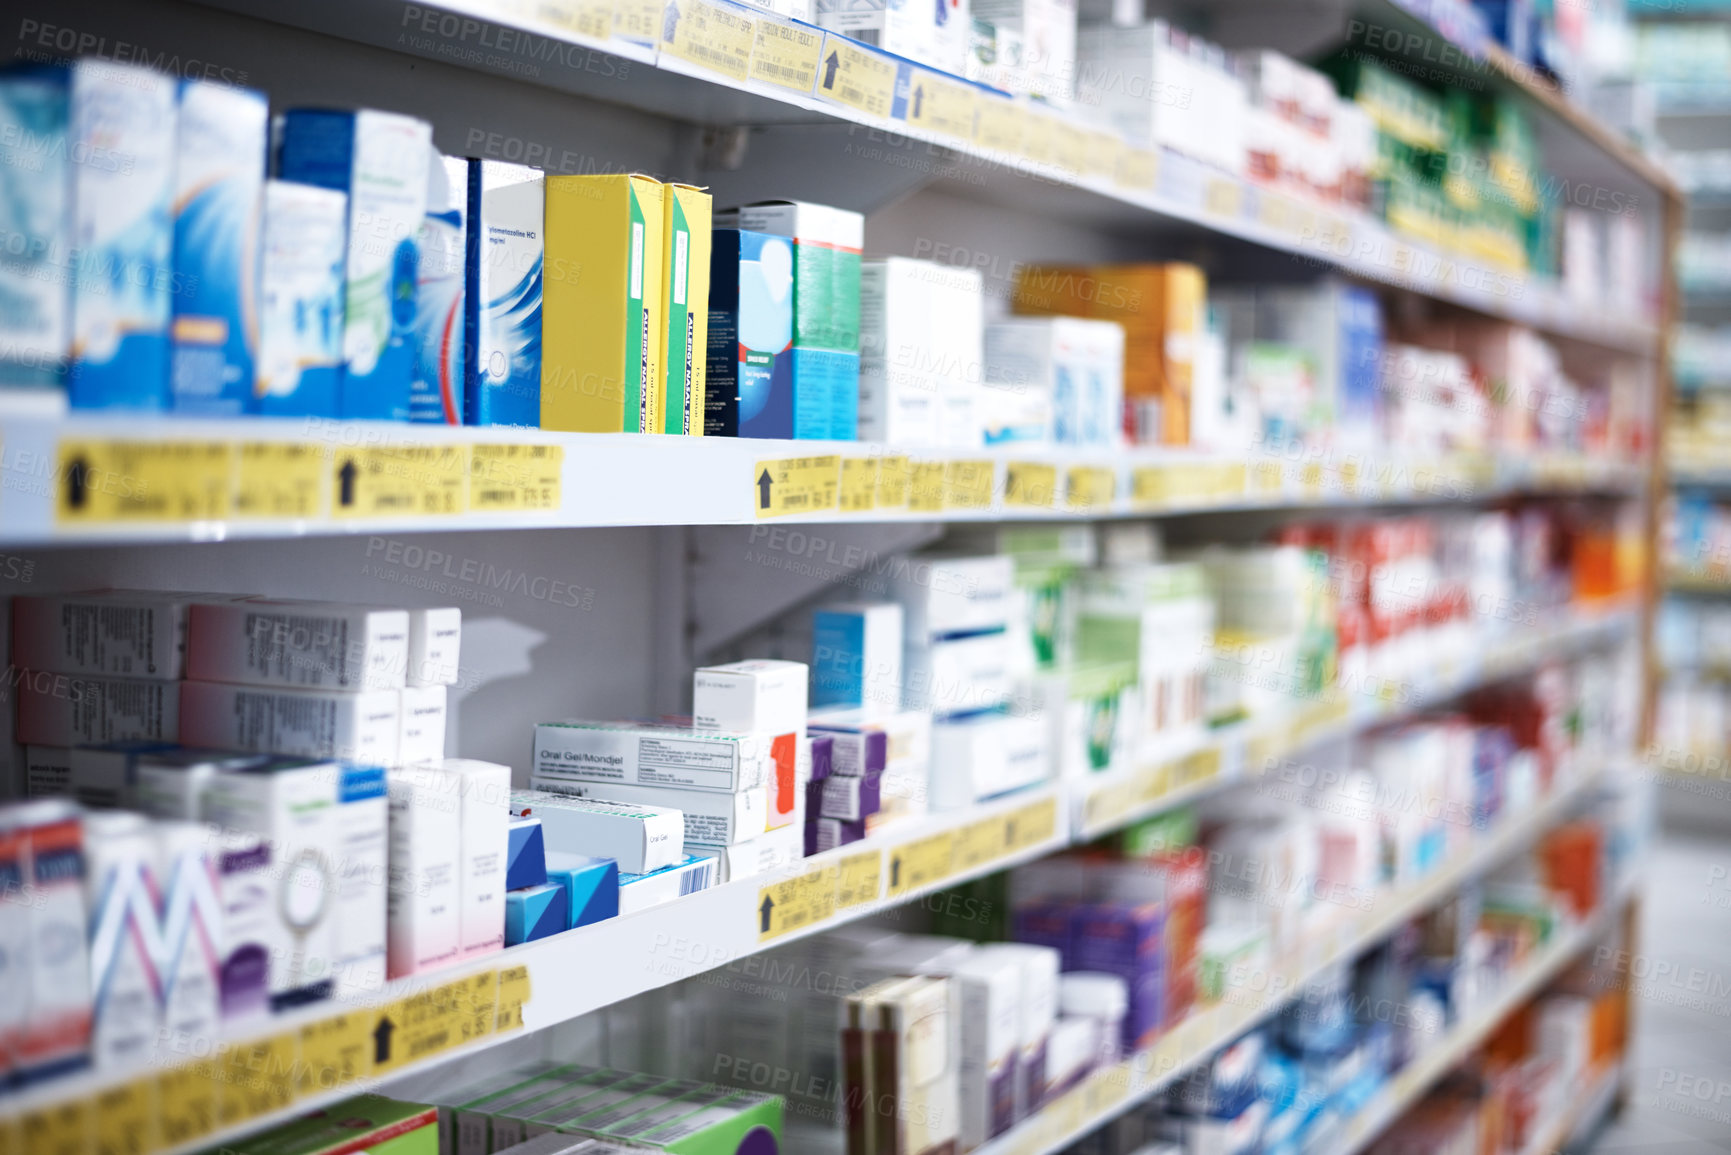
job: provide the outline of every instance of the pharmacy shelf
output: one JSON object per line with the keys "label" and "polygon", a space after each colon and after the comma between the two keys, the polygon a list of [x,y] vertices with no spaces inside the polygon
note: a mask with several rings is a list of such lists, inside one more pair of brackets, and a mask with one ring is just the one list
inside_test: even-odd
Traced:
{"label": "pharmacy shelf", "polygon": [[[1563,931],[1540,949],[1513,980],[1505,983],[1492,999],[1446,1033],[1440,1043],[1413,1060],[1391,1082],[1345,1124],[1336,1150],[1342,1155],[1357,1155],[1430,1091],[1435,1084],[1475,1052],[1509,1016],[1546,987],[1619,919],[1633,890],[1632,878],[1615,888],[1612,899],[1588,919]],[[1572,1125],[1574,1117],[1571,1112],[1561,1121]],[[1538,1147],[1541,1152],[1552,1152],[1554,1147]]]}
{"label": "pharmacy shelf", "polygon": [[1639,605],[1631,599],[1575,609],[1540,624],[1498,633],[1490,631],[1448,653],[1431,652],[1425,665],[1410,678],[1369,684],[1354,693],[1337,693],[1264,719],[1256,719],[1212,733],[1121,770],[1107,771],[1078,784],[1071,806],[1076,838],[1083,842],[1231,787],[1278,777],[1283,770],[1301,771],[1289,763],[1305,751],[1429,709],[1469,691],[1532,670],[1545,661],[1564,657],[1634,634],[1640,623]]}
{"label": "pharmacy shelf", "polygon": [[[799,132],[755,134],[747,169],[785,174],[783,183],[761,195],[790,195],[869,211],[922,182],[953,185],[968,196],[1069,220],[1144,229],[1162,222],[1222,235],[1314,265],[1530,325],[1551,334],[1646,357],[1656,355],[1660,330],[1655,320],[1573,302],[1551,281],[1392,233],[1370,217],[1273,193],[1174,156],[1130,148],[1108,130],[865,48],[851,40],[726,0],[679,0],[677,26],[708,28],[711,42],[653,45],[575,31],[611,27],[611,5],[575,0],[529,5],[500,0],[445,0],[441,5],[404,5],[394,0],[306,0],[287,6],[265,0],[203,0],[212,7],[639,110],[678,122],[716,126],[801,127]],[[1493,65],[1496,75],[1568,125],[1578,158],[1594,169],[1601,160],[1666,198],[1675,194],[1668,177],[1544,85],[1526,81],[1506,62]],[[720,169],[702,176],[728,198],[741,176]],[[1412,16],[1385,0],[1377,5],[1388,22],[1412,22]],[[929,102],[910,98],[923,87],[933,93]],[[837,85],[834,58],[846,72]]]}
{"label": "pharmacy shelf", "polygon": [[1233,457],[1155,448],[1110,451],[1042,446],[908,451],[871,443],[557,433],[526,429],[273,419],[185,420],[98,415],[49,418],[0,412],[0,543],[190,541],[409,531],[610,526],[1095,519],[1229,510],[1475,502],[1515,493],[1638,493],[1643,467],[1574,454],[1474,455],[1431,460],[1389,457]]}
{"label": "pharmacy shelf", "polygon": [[[1604,767],[1592,767],[1555,789],[1551,796],[1524,813],[1508,816],[1487,836],[1421,882],[1392,894],[1379,895],[1367,911],[1338,907],[1324,913],[1334,916],[1310,930],[1308,942],[1288,959],[1250,973],[1248,988],[1193,1014],[1151,1046],[1114,1067],[1099,1070],[999,1138],[978,1149],[977,1155],[1046,1155],[1060,1150],[1172,1084],[1251,1028],[1271,1018],[1307,985],[1338,963],[1350,959],[1387,938],[1400,925],[1441,903],[1468,881],[1492,869],[1531,844],[1574,811],[1603,780]],[[1535,989],[1607,924],[1608,914],[1602,914],[1547,946],[1531,972],[1523,972],[1520,987],[1539,969],[1550,968],[1544,979],[1533,979]]]}
{"label": "pharmacy shelf", "polygon": [[1567,1105],[1557,1116],[1538,1128],[1521,1150],[1521,1155],[1557,1155],[1567,1150],[1569,1144],[1586,1133],[1610,1106],[1620,1080],[1621,1066],[1614,1064],[1591,1073],[1585,1092],[1570,1088],[1565,1090]]}
{"label": "pharmacy shelf", "polygon": [[1666,590],[1673,593],[1706,596],[1731,596],[1731,573],[1722,568],[1710,569],[1671,568],[1665,572],[1664,581]]}
{"label": "pharmacy shelf", "polygon": [[[1050,785],[956,813],[909,820],[857,843],[794,863],[784,870],[726,883],[644,911],[628,914],[452,967],[392,982],[377,995],[270,1017],[266,1034],[193,1042],[188,1053],[165,1055],[145,1070],[85,1073],[19,1093],[0,1103],[0,1143],[9,1124],[22,1128],[23,1145],[3,1150],[87,1150],[90,1138],[117,1127],[133,1135],[132,1155],[201,1150],[234,1136],[285,1121],[387,1079],[408,1075],[718,968],[759,951],[905,903],[939,889],[1045,855],[1068,844],[1064,796]],[[209,1081],[214,1073],[187,1063],[211,1054],[220,1047],[215,1076],[235,1088],[216,1113],[226,1124],[180,1142],[162,1141],[152,1103],[184,1104],[188,1086]],[[50,1136],[85,1140],[65,1148],[50,1144]]]}

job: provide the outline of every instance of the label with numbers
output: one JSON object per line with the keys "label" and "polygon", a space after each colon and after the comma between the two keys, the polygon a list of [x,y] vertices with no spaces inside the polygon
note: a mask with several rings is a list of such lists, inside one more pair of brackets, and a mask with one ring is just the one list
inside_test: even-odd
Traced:
{"label": "label with numbers", "polygon": [[243,442],[238,446],[237,477],[233,512],[236,517],[309,519],[322,516],[326,508],[327,450],[324,446],[284,442]]}
{"label": "label with numbers", "polygon": [[1026,118],[1017,104],[1011,100],[981,94],[977,99],[974,143],[981,148],[1016,154],[1021,151],[1023,128]]}
{"label": "label with numbers", "polygon": [[495,1031],[502,1032],[522,1028],[524,1024],[523,1009],[531,997],[531,980],[527,966],[518,966],[499,970],[496,979],[496,998]]}
{"label": "label with numbers", "polygon": [[563,446],[539,444],[475,444],[471,450],[469,493],[469,506],[473,512],[527,512],[557,510],[562,504]]}
{"label": "label with numbers", "polygon": [[403,446],[362,449],[338,449],[331,460],[331,504],[333,516],[340,518],[392,517],[456,514],[466,511],[470,446],[453,444],[441,446]]}
{"label": "label with numbers", "polygon": [[228,442],[180,441],[150,442],[69,440],[60,442],[54,477],[42,480],[57,487],[57,519],[64,524],[140,521],[188,521],[221,520],[231,516],[234,475],[234,447]]}
{"label": "label with numbers", "polygon": [[613,34],[614,14],[612,0],[536,0],[531,6],[531,17],[553,27],[603,42]]}
{"label": "label with numbers", "polygon": [[899,509],[909,505],[912,470],[911,460],[903,456],[887,456],[879,459],[877,478],[876,504],[879,509]]}
{"label": "label with numbers", "polygon": [[970,141],[974,137],[975,91],[972,87],[933,72],[915,69],[910,80],[906,108],[906,120],[909,125]]}
{"label": "label with numbers", "polygon": [[1066,472],[1065,500],[1068,506],[1075,510],[1094,510],[1108,508],[1115,501],[1116,473],[1108,467],[1072,466]]}
{"label": "label with numbers", "polygon": [[750,80],[802,93],[810,93],[815,86],[822,56],[823,33],[817,29],[760,16],[757,20],[755,40],[750,65]]}
{"label": "label with numbers", "polygon": [[1005,854],[1016,854],[1052,839],[1056,833],[1057,803],[1052,797],[1020,808],[1010,813],[1005,820]]}
{"label": "label with numbers", "polygon": [[952,872],[952,853],[955,840],[955,833],[946,831],[893,848],[889,852],[889,875],[887,883],[887,895],[892,898],[909,891],[934,884],[948,877]]}
{"label": "label with numbers", "polygon": [[844,856],[839,862],[835,906],[840,910],[876,901],[881,891],[883,857],[881,851],[873,850]]}
{"label": "label with numbers", "polygon": [[712,0],[667,0],[662,19],[660,51],[743,83],[748,78],[755,36],[756,17],[743,9]]}
{"label": "label with numbers", "polygon": [[828,865],[762,888],[753,913],[757,925],[759,942],[767,942],[786,934],[811,927],[830,918],[835,912],[840,868]]}
{"label": "label with numbers", "polygon": [[876,508],[879,470],[879,461],[875,458],[844,458],[841,463],[841,471],[838,509],[843,514],[869,512]]}
{"label": "label with numbers", "polygon": [[943,506],[948,509],[975,510],[990,508],[995,478],[995,463],[990,460],[960,460],[949,462],[945,468]]}
{"label": "label with numbers", "polygon": [[95,1140],[95,1155],[144,1155],[160,1146],[156,1125],[155,1086],[153,1080],[142,1079],[99,1091],[94,1098]]}
{"label": "label with numbers", "polygon": [[1057,466],[1042,463],[1012,462],[1007,465],[1004,499],[1006,506],[1049,509],[1054,506],[1057,481]]}
{"label": "label with numbers", "polygon": [[915,462],[910,466],[908,487],[907,506],[911,512],[939,512],[944,510],[946,465],[942,462]]}
{"label": "label with numbers", "polygon": [[889,118],[893,111],[898,70],[897,61],[876,53],[845,36],[830,34],[824,39],[815,92],[820,97],[879,118]]}
{"label": "label with numbers", "polygon": [[833,511],[837,507],[841,461],[840,456],[827,456],[756,461],[753,468],[753,507],[759,519],[791,515]]}

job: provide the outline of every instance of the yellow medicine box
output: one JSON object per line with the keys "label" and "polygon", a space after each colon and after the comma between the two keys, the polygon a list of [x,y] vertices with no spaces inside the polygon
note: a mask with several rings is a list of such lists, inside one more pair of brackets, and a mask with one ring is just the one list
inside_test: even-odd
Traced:
{"label": "yellow medicine box", "polygon": [[681,184],[665,185],[663,250],[666,264],[663,293],[663,345],[660,358],[665,385],[660,403],[666,434],[703,435],[704,429],[709,286],[711,267],[712,196],[698,187]]}

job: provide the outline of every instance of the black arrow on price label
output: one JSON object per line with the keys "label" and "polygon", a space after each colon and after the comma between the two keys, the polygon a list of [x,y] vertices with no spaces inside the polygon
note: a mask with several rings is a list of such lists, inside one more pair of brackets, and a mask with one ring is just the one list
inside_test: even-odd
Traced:
{"label": "black arrow on price label", "polygon": [[760,933],[767,933],[770,929],[772,913],[775,906],[773,899],[766,893],[759,908],[760,918]]}
{"label": "black arrow on price label", "polygon": [[354,505],[355,495],[355,482],[359,471],[354,460],[351,458],[346,460],[339,472],[340,485],[339,502],[341,506],[348,507]]}
{"label": "black arrow on price label", "polygon": [[75,510],[83,508],[87,500],[89,465],[84,457],[78,456],[68,465],[66,473],[68,507]]}
{"label": "black arrow on price label", "polygon": [[915,119],[920,118],[923,101],[923,85],[916,87],[914,94],[914,98],[911,116]]}
{"label": "black arrow on price label", "polygon": [[899,887],[899,878],[901,866],[901,860],[899,856],[892,857],[891,870],[890,887],[893,889]]}
{"label": "black arrow on price label", "polygon": [[396,1028],[392,1020],[387,1017],[382,1017],[372,1033],[375,1046],[374,1061],[377,1064],[389,1063],[391,1057],[392,1043],[392,1036]]}
{"label": "black arrow on price label", "polygon": [[833,89],[839,66],[839,55],[833,49],[825,61],[825,73],[822,87],[826,89]]}
{"label": "black arrow on price label", "polygon": [[771,492],[773,484],[773,480],[767,469],[763,469],[756,483],[759,489],[759,509],[770,509],[771,501]]}

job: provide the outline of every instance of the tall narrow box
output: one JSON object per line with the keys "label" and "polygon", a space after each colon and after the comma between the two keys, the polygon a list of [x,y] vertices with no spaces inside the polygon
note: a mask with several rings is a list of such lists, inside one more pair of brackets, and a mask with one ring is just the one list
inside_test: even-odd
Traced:
{"label": "tall narrow box", "polygon": [[[107,811],[84,815],[85,887],[90,923],[90,955],[92,1007],[91,1052],[94,1066],[112,1069],[141,1066],[149,1059],[161,1022],[155,952],[158,926],[154,895],[158,885],[152,874],[154,855],[147,818],[126,811]],[[40,943],[35,949],[48,949],[52,944]]]}
{"label": "tall narrow box", "polygon": [[713,232],[708,316],[704,422],[706,435],[791,439],[796,422],[796,398],[793,388],[793,249],[787,239],[738,229],[718,229]]}
{"label": "tall narrow box", "polygon": [[492,160],[468,161],[467,209],[471,226],[468,235],[465,388],[464,422],[474,425],[540,426],[541,421],[545,248],[545,175],[538,169]]}
{"label": "tall narrow box", "polygon": [[502,948],[504,919],[511,771],[508,766],[471,759],[446,759],[437,765],[460,776],[461,821],[460,902],[459,926],[460,948],[464,956],[486,953]]}
{"label": "tall narrow box", "polygon": [[409,610],[408,661],[405,682],[410,687],[433,685],[453,686],[458,680],[462,613],[458,607],[427,607]]}
{"label": "tall narrow box", "polygon": [[259,350],[256,371],[256,408],[264,416],[337,416],[343,365],[348,196],[343,192],[290,181],[270,180],[265,184],[263,232],[260,261]]}
{"label": "tall narrow box", "polygon": [[160,410],[169,404],[168,380],[172,238],[171,204],[174,185],[176,80],[149,69],[89,57],[72,65],[71,138],[74,240],[77,259],[73,292],[73,343],[69,397],[74,408]]}
{"label": "tall narrow box", "polygon": [[641,175],[548,176],[546,183],[547,268],[545,277],[541,419],[543,429],[589,432],[649,432],[660,428],[659,398],[661,383],[659,308],[662,300],[664,185]]}
{"label": "tall narrow box", "polygon": [[219,956],[224,937],[223,908],[219,895],[219,841],[216,829],[198,822],[156,821],[151,824],[156,876],[160,890],[161,947],[167,964],[161,972],[162,1027],[169,1039],[187,1042],[209,1036],[221,1026],[223,973]]}
{"label": "tall narrow box", "polygon": [[253,410],[257,340],[258,254],[268,138],[268,103],[261,92],[200,80],[185,80],[180,83],[173,226],[174,280],[170,380],[173,409],[182,413],[227,416]]}
{"label": "tall narrow box", "polygon": [[19,806],[10,815],[22,837],[23,878],[32,889],[32,902],[22,904],[29,946],[19,988],[24,992],[26,1008],[21,1029],[13,1035],[8,1049],[16,1078],[50,1077],[88,1062],[92,1009],[87,942],[87,910],[84,896],[85,860],[82,827],[75,807],[61,800],[43,800]]}
{"label": "tall narrow box", "polygon": [[793,319],[792,382],[795,417],[792,437],[844,440],[855,440],[858,404],[860,331],[860,256],[863,245],[863,214],[796,201],[774,201],[746,206],[722,215],[717,224],[785,237],[793,241]]}
{"label": "tall narrow box", "polygon": [[429,159],[427,205],[417,236],[419,259],[416,280],[416,339],[408,418],[418,423],[459,425],[464,423],[467,294],[470,220],[468,213],[469,160],[436,155]]}
{"label": "tall narrow box", "polygon": [[462,856],[461,776],[434,765],[396,767],[387,773],[389,816],[389,891],[387,901],[387,952],[389,977],[395,978],[425,970],[458,958],[460,947],[460,864]]}
{"label": "tall narrow box", "polygon": [[664,338],[660,360],[663,367],[662,430],[668,434],[702,435],[704,431],[712,198],[699,187],[670,183],[665,189],[663,250],[667,267],[663,291],[662,319]]}
{"label": "tall narrow box", "polygon": [[0,294],[8,303],[0,313],[0,390],[38,390],[46,397],[62,400],[71,345],[71,291],[66,272],[72,252],[72,164],[69,138],[70,82],[66,69],[44,66],[10,68],[0,78],[0,121],[11,124],[41,143],[38,168],[29,172],[14,167],[0,211],[0,227],[7,235],[36,238],[27,252],[7,253],[0,261]]}
{"label": "tall narrow box", "polygon": [[897,602],[839,604],[816,610],[813,617],[813,652],[810,704],[812,708],[859,708],[871,715],[894,713],[901,704],[904,633],[903,607]]}
{"label": "tall narrow box", "polygon": [[345,192],[350,197],[345,285],[344,367],[339,399],[339,417],[407,420],[414,358],[416,239],[426,209],[427,169],[431,154],[431,126],[416,118],[374,110],[346,111],[294,109],[282,116],[279,176]]}

